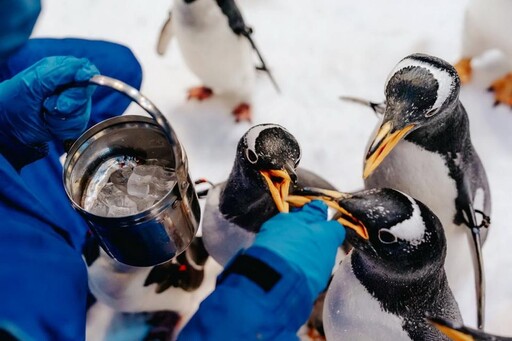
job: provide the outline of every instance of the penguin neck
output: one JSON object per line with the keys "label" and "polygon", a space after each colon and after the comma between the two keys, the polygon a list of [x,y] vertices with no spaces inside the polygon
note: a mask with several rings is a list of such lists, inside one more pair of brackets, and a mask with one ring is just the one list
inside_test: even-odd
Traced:
{"label": "penguin neck", "polygon": [[278,213],[277,209],[259,173],[255,170],[244,170],[242,166],[236,162],[223,190],[220,195],[219,210],[225,218],[245,229],[252,232],[258,232],[262,223],[272,216]]}
{"label": "penguin neck", "polygon": [[421,127],[415,130],[405,137],[406,140],[415,144],[429,151],[447,155],[451,153],[460,153],[467,149],[468,145],[471,145],[469,127],[469,120],[466,112],[459,100],[451,107],[446,109],[445,116]]}
{"label": "penguin neck", "polygon": [[430,263],[426,266],[410,272],[397,272],[393,270],[383,269],[381,265],[372,258],[354,249],[351,259],[353,271],[355,275],[367,290],[380,301],[387,310],[399,315],[405,315],[401,312],[408,307],[415,306],[419,308],[429,307],[433,299],[448,287],[446,277],[441,262],[436,262]]}

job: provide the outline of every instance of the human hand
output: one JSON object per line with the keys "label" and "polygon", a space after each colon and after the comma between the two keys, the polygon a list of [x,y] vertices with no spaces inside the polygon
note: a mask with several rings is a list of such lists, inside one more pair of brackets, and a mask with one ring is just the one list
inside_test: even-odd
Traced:
{"label": "human hand", "polygon": [[8,80],[0,83],[0,127],[3,133],[28,146],[47,142],[55,138],[64,140],[78,137],[86,127],[90,117],[91,99],[95,86],[73,87],[56,94],[62,87],[71,86],[75,83],[88,81],[92,76],[99,74],[98,69],[86,59],[58,56],[45,58]]}
{"label": "human hand", "polygon": [[336,221],[327,221],[327,205],[321,201],[316,200],[304,206],[300,210],[290,213],[280,213],[263,224],[252,245],[268,249],[277,254],[293,266],[299,269],[306,275],[312,294],[316,297],[326,286],[334,264],[337,249],[343,242],[345,238],[345,230],[341,224]]}

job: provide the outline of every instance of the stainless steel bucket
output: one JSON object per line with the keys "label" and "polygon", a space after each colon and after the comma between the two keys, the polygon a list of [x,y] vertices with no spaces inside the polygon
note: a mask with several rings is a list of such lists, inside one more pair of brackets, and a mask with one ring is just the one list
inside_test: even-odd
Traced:
{"label": "stainless steel bucket", "polygon": [[[106,120],[90,128],[75,141],[69,150],[64,166],[63,180],[66,192],[73,206],[88,222],[92,230],[98,238],[101,246],[111,257],[122,263],[134,266],[151,266],[168,261],[186,249],[191,242],[197,230],[200,219],[200,209],[193,183],[189,177],[186,153],[179,142],[175,133],[160,111],[145,97],[135,89],[120,81],[104,76],[94,76],[88,83],[109,87],[127,96],[139,105],[152,116],[153,120],[143,116],[121,116]],[[129,216],[115,217],[98,216],[86,210],[83,204],[84,192],[99,166],[107,160],[119,156],[133,157],[141,160],[156,159],[160,166],[176,169],[177,184],[162,198],[147,210]]]}

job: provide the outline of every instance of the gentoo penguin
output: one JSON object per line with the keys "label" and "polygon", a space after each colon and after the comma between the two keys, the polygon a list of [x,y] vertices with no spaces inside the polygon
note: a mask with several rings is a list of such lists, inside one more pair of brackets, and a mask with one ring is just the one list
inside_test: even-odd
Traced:
{"label": "gentoo penguin", "polygon": [[326,188],[334,188],[328,182],[311,172],[297,168],[301,158],[301,149],[296,139],[282,126],[275,124],[261,124],[252,127],[243,135],[238,144],[233,167],[227,181],[219,184],[210,189],[206,201],[203,217],[202,227],[203,239],[206,249],[213,258],[223,266],[240,250],[249,246],[263,223],[279,212],[288,212],[289,207],[286,197],[297,187],[310,186]]}
{"label": "gentoo penguin", "polygon": [[[238,144],[233,167],[227,181],[214,186],[209,190],[203,214],[202,229],[203,239],[206,249],[213,258],[223,266],[239,251],[251,245],[262,224],[271,217],[280,212],[287,212],[289,207],[286,199],[289,193],[306,186],[334,189],[332,185],[314,173],[297,167],[301,158],[301,149],[296,139],[282,126],[275,124],[262,124],[251,127],[243,136]],[[313,311],[307,326],[301,330],[304,334],[311,335],[322,333],[321,320]],[[321,304],[323,296],[317,300],[317,304]]]}
{"label": "gentoo penguin", "polygon": [[[510,39],[510,32],[512,32],[512,21],[510,17],[512,14],[512,2],[508,0],[495,0],[491,1],[483,0],[470,0],[466,8],[462,41],[462,58],[455,66],[463,84],[470,81],[472,76],[472,68],[471,63],[473,59],[492,49],[498,49],[506,55],[509,61],[512,60],[512,43]],[[495,92],[495,105],[502,103],[512,106],[512,72],[509,73],[494,81],[491,85],[489,89]]]}
{"label": "gentoo penguin", "polygon": [[256,67],[253,58],[253,48],[260,58],[262,64],[259,68],[267,73],[273,79],[251,37],[252,31],[245,23],[240,11],[234,0],[175,0],[173,8],[165,25],[162,30],[157,48],[158,54],[163,54],[172,35],[175,35],[185,62],[192,72],[202,81],[204,85],[189,90],[188,98],[203,100],[213,95],[213,92],[223,93],[235,99],[238,105],[232,110],[237,122],[244,120],[251,121],[251,110],[250,101],[255,81]]}
{"label": "gentoo penguin", "polygon": [[403,58],[391,72],[385,85],[386,105],[383,117],[366,155],[363,174],[366,188],[377,188],[390,187],[404,192],[425,203],[439,218],[444,226],[448,248],[445,268],[451,288],[461,308],[466,322],[473,321],[476,314],[471,314],[475,306],[462,296],[468,290],[463,287],[471,278],[472,260],[475,259],[475,272],[477,287],[478,327],[484,326],[484,282],[481,246],[487,235],[487,228],[479,229],[483,225],[488,225],[491,206],[488,182],[484,168],[471,142],[468,116],[458,97],[460,88],[458,76],[454,68],[446,62],[438,58],[421,54],[416,54]]}
{"label": "gentoo penguin", "polygon": [[459,323],[454,322],[443,318],[428,316],[427,319],[429,322],[442,332],[449,337],[450,340],[457,341],[512,341],[512,338],[508,337],[493,335],[477,330],[467,327]]}
{"label": "gentoo penguin", "polygon": [[[111,258],[94,242],[90,243],[87,259],[90,291],[98,302],[90,308],[88,313],[87,328],[97,333],[103,326],[104,334],[109,334],[114,339],[126,339],[114,333],[122,333],[132,329],[146,330],[150,340],[172,340],[195,312],[202,300],[214,290],[216,277],[222,269],[207,253],[203,245],[201,237],[196,237],[185,251],[171,261],[152,267],[134,267],[122,264]],[[111,323],[106,323],[104,316],[106,310],[116,315]],[[154,337],[158,333],[159,338]]]}
{"label": "gentoo penguin", "polygon": [[328,289],[324,305],[324,327],[327,340],[376,340],[387,341],[416,340],[449,340],[424,319],[425,312],[462,322],[458,308],[447,282],[443,266],[446,253],[446,243],[441,222],[424,204],[403,193],[390,189],[374,189],[356,193],[337,202],[344,211],[340,217],[346,221],[346,225],[356,225],[366,233],[361,233],[356,229],[347,229],[346,238],[354,247],[336,271]]}

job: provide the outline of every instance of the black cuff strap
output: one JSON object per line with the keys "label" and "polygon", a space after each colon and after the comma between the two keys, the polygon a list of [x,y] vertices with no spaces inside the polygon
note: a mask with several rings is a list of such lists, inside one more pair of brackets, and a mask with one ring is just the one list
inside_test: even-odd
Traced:
{"label": "black cuff strap", "polygon": [[269,292],[278,282],[282,276],[274,269],[259,259],[253,257],[248,255],[243,254],[238,256],[223,273],[219,279],[218,283],[222,283],[230,274],[235,274],[244,276],[252,281],[260,287],[266,292]]}

